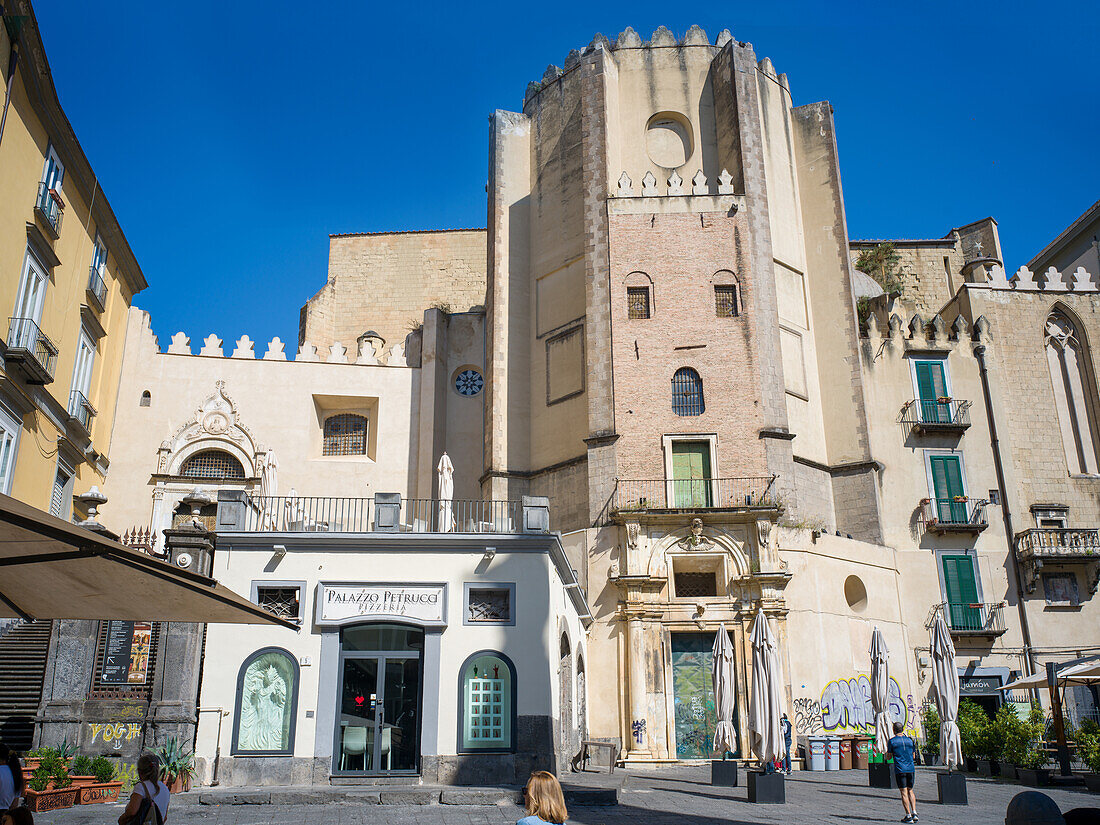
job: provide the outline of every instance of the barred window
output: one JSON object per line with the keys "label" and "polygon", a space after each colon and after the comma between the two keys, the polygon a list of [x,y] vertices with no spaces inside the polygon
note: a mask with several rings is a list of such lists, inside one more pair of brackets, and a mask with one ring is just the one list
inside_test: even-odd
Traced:
{"label": "barred window", "polygon": [[718,317],[736,317],[739,313],[737,297],[737,289],[736,285],[717,285],[714,287],[715,295],[716,313]]}
{"label": "barred window", "polygon": [[701,415],[705,409],[702,382],[698,372],[689,367],[684,367],[677,370],[672,379],[672,409],[679,416],[694,416]]}
{"label": "barred window", "polygon": [[707,597],[717,596],[717,581],[714,572],[696,572],[674,571],[675,591],[677,598]]}
{"label": "barred window", "polygon": [[651,317],[649,288],[645,286],[627,288],[628,308],[628,319],[647,319]]}
{"label": "barred window", "polygon": [[234,457],[228,453],[220,450],[205,450],[191,456],[185,460],[178,475],[196,478],[217,479],[245,479],[245,472],[240,462]]}
{"label": "barred window", "polygon": [[298,586],[271,586],[257,585],[256,592],[256,601],[259,606],[279,616],[291,619],[299,618],[300,612],[300,590]]}
{"label": "barred window", "polygon": [[366,455],[367,429],[367,419],[360,415],[349,413],[344,413],[328,417],[324,422],[323,439],[323,456],[329,456]]}

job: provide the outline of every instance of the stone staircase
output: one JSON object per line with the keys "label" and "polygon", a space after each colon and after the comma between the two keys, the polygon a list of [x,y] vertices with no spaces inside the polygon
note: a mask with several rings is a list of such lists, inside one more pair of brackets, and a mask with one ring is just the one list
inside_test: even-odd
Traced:
{"label": "stone staircase", "polygon": [[0,638],[0,739],[14,751],[21,752],[31,748],[34,728],[34,718],[38,711],[52,627],[48,620],[11,626]]}

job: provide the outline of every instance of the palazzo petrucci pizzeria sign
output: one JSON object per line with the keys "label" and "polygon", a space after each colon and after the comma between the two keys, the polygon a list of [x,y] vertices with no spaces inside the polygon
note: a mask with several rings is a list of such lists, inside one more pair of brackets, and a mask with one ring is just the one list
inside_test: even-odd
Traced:
{"label": "palazzo petrucci pizzeria sign", "polygon": [[378,619],[402,620],[429,626],[446,626],[446,584],[358,583],[334,583],[320,582],[318,586],[316,615],[318,624],[347,624]]}

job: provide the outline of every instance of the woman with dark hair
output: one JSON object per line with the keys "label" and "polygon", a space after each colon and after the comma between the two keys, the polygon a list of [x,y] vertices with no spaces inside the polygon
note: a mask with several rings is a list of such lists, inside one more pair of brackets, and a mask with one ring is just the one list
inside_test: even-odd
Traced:
{"label": "woman with dark hair", "polygon": [[[164,825],[167,818],[170,795],[169,788],[160,779],[161,767],[157,756],[145,752],[139,758],[136,766],[139,782],[134,788],[127,806],[118,819],[118,825]],[[151,803],[143,809],[143,801]]]}
{"label": "woman with dark hair", "polygon": [[0,811],[0,825],[33,825],[33,817],[29,809],[25,805],[7,810]]}
{"label": "woman with dark hair", "polygon": [[21,764],[18,756],[13,752],[4,743],[0,742],[0,811],[5,811],[16,807],[25,788]]}

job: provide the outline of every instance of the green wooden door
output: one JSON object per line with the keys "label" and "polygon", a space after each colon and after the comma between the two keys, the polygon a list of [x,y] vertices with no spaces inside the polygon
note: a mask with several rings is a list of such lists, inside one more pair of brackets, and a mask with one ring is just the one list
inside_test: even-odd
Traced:
{"label": "green wooden door", "polygon": [[960,460],[958,456],[931,456],[930,460],[935,494],[935,506],[938,520],[945,523],[964,524],[968,521],[967,502],[955,500],[965,497]]}
{"label": "green wooden door", "polygon": [[977,585],[973,560],[970,556],[943,556],[942,561],[948,608],[948,620],[951,628],[957,630],[981,630],[981,608],[971,605],[977,605],[978,599]]}
{"label": "green wooden door", "polygon": [[917,380],[921,421],[925,423],[949,423],[951,419],[950,403],[941,403],[937,400],[947,396],[943,361],[920,361],[915,364]]}
{"label": "green wooden door", "polygon": [[673,472],[673,507],[682,508],[711,507],[710,458],[709,443],[704,441],[674,441],[672,446]]}

